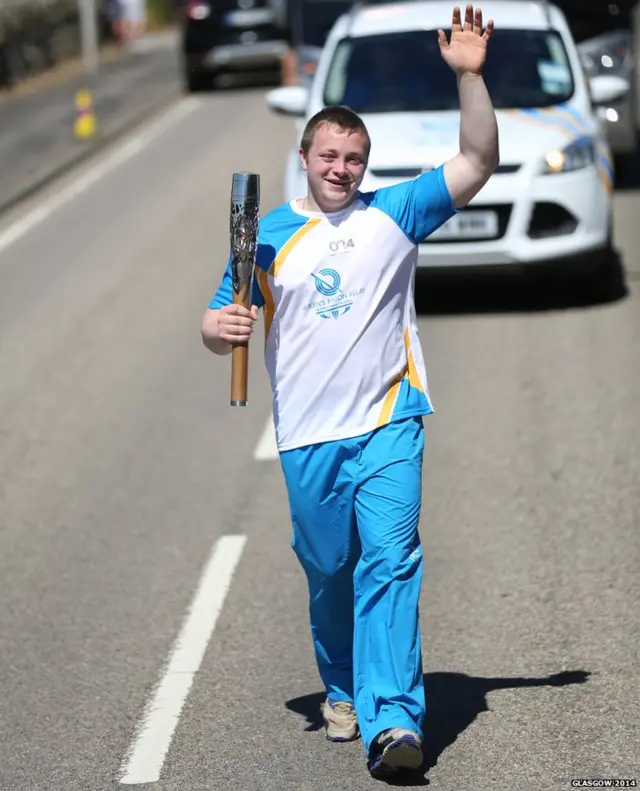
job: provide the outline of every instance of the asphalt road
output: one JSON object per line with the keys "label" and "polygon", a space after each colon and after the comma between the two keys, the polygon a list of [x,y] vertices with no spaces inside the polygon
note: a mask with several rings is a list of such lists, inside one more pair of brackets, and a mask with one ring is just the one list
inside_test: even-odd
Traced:
{"label": "asphalt road", "polygon": [[[283,484],[277,460],[255,457],[270,417],[268,387],[261,363],[261,329],[251,344],[250,406],[234,410],[228,406],[229,360],[212,357],[200,343],[200,319],[227,259],[229,182],[233,170],[259,170],[265,211],[280,202],[285,151],[293,138],[292,122],[267,114],[260,89],[189,99],[175,115],[117,147],[114,157],[34,200],[30,213],[4,218],[0,231],[0,783],[2,791],[100,791],[116,788],[137,760],[138,779],[150,779],[159,761],[160,780],[137,787],[167,791],[357,791],[381,785],[367,777],[360,743],[331,745],[319,727],[320,690],[307,629],[305,581],[292,552]],[[448,791],[570,788],[571,778],[635,778],[640,781],[640,537],[640,266],[639,193],[616,195],[616,238],[626,270],[628,293],[608,303],[588,304],[566,286],[501,282],[436,284],[421,296],[420,327],[437,413],[428,419],[422,531],[425,553],[423,644],[429,714],[426,730],[428,779],[414,782]],[[214,565],[206,566],[222,536],[243,536]],[[144,743],[144,726],[160,722],[157,734]],[[153,704],[158,682],[170,678],[161,700]],[[182,709],[177,688],[192,680]]]}
{"label": "asphalt road", "polygon": [[[16,95],[0,96],[0,163],[0,211],[29,195],[42,185],[82,159],[93,154],[117,135],[143,120],[146,116],[180,96],[181,90],[177,37],[174,30],[159,34],[153,34],[140,39],[130,51],[109,55],[93,75],[86,76],[79,64],[67,78],[45,73],[15,91]],[[89,137],[76,137],[75,125],[78,115],[76,100],[80,91],[89,91],[95,127]]]}

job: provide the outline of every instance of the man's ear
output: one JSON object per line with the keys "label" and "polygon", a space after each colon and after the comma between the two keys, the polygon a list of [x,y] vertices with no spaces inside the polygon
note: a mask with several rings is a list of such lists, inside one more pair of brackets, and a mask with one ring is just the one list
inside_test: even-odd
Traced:
{"label": "man's ear", "polygon": [[302,148],[299,149],[299,154],[302,168],[305,172],[307,169],[307,159],[305,154]]}

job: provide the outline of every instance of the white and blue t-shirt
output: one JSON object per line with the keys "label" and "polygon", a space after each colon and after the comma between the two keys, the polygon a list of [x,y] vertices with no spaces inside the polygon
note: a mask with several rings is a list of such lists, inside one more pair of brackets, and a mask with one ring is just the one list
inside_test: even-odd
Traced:
{"label": "white and blue t-shirt", "polygon": [[[414,283],[419,243],[457,212],[440,167],[410,181],[359,195],[345,210],[333,213],[308,212],[298,209],[294,201],[282,205],[260,219],[252,302],[262,308],[265,322],[265,361],[271,384],[278,451],[358,436],[397,419],[428,414],[432,411],[414,304]],[[230,265],[209,307],[214,310],[232,302]]]}

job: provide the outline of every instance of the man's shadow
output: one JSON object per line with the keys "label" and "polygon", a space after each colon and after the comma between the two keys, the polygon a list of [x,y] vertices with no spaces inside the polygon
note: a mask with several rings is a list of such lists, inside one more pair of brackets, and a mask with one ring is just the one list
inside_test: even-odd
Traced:
{"label": "man's shadow", "polygon": [[[423,776],[437,764],[439,757],[476,718],[481,713],[489,710],[486,695],[495,690],[543,686],[562,686],[585,683],[590,675],[589,671],[578,670],[564,672],[541,678],[513,677],[499,677],[493,678],[473,677],[460,673],[437,672],[425,674],[424,678],[427,713],[423,727],[424,733],[424,762],[419,772],[412,777],[402,777],[397,783],[406,786],[424,786],[430,782]],[[290,710],[305,717],[307,722],[306,732],[320,730],[323,726],[321,707],[325,697],[323,693],[314,693],[287,701],[285,705]]]}

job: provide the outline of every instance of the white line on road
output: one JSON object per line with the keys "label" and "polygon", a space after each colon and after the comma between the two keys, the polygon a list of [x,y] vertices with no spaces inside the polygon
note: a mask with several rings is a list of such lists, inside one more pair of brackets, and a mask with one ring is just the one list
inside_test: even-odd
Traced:
{"label": "white line on road", "polygon": [[195,97],[188,97],[161,114],[136,131],[134,136],[119,144],[116,150],[102,158],[82,173],[66,187],[57,191],[38,206],[0,232],[0,254],[11,245],[64,205],[85,191],[105,175],[134,156],[142,150],[154,139],[175,123],[191,113],[201,105]]}
{"label": "white line on road", "polygon": [[246,535],[222,536],[216,544],[202,576],[187,618],[173,647],[165,673],[146,709],[140,721],[135,742],[121,766],[122,784],[140,784],[157,782],[175,729],[195,674],[198,670],[220,613],[234,573],[246,541]]}
{"label": "white line on road", "polygon": [[254,458],[257,460],[270,460],[278,458],[278,452],[276,442],[275,428],[272,417],[270,417],[254,452]]}

